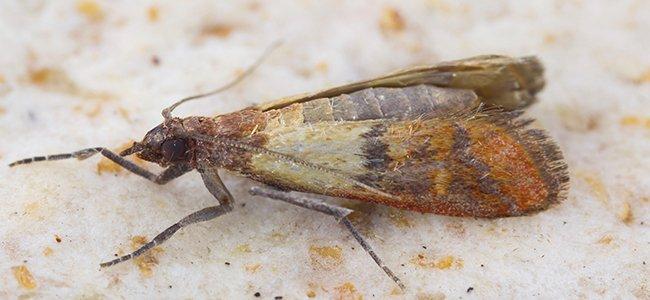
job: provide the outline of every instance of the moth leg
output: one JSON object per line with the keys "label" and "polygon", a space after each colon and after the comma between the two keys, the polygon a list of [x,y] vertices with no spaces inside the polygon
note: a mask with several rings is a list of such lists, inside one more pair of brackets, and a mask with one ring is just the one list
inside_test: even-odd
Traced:
{"label": "moth leg", "polygon": [[149,242],[133,252],[108,262],[101,263],[99,267],[108,267],[128,260],[139,256],[156,246],[161,244],[175,234],[179,230],[184,227],[192,224],[211,220],[229,212],[233,209],[233,200],[231,195],[225,187],[217,173],[216,169],[201,169],[199,171],[202,177],[204,184],[208,190],[218,201],[219,205],[205,208],[195,212],[183,218],[179,221],[166,229],[155,237]]}
{"label": "moth leg", "polygon": [[374,251],[368,242],[362,237],[360,233],[347,217],[353,210],[347,208],[326,203],[320,200],[292,194],[272,188],[252,187],[249,192],[253,195],[262,196],[277,200],[283,201],[294,205],[313,210],[332,216],[346,227],[361,246],[372,258],[379,267],[404,291],[405,287],[399,278],[383,262]]}
{"label": "moth leg", "polygon": [[24,164],[28,164],[33,162],[59,160],[65,159],[76,158],[80,160],[86,159],[98,153],[129,171],[153,182],[160,184],[164,184],[190,171],[192,169],[187,165],[177,165],[169,167],[160,174],[155,174],[135,164],[121,156],[103,147],[96,147],[79,150],[74,152],[58,154],[46,156],[38,156],[24,159],[13,162],[8,166],[12,167]]}

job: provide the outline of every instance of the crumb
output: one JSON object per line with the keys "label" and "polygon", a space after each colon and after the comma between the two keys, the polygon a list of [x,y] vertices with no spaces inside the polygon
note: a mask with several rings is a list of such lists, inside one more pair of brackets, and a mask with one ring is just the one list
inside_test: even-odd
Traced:
{"label": "crumb", "polygon": [[160,62],[160,58],[156,55],[152,55],[151,57],[151,61],[152,65],[157,66],[159,66],[161,61]]}
{"label": "crumb", "polygon": [[57,243],[61,243],[62,241],[62,240],[59,236],[55,234],[55,240]]}
{"label": "crumb", "polygon": [[148,19],[150,22],[154,22],[158,21],[159,17],[159,11],[158,7],[154,6],[152,6],[147,9],[147,15]]}
{"label": "crumb", "polygon": [[225,38],[229,36],[233,30],[233,28],[231,25],[223,24],[211,24],[213,25],[208,25],[202,28],[201,33],[202,36],[209,36],[221,38]]}
{"label": "crumb", "polygon": [[346,282],[341,285],[334,288],[336,289],[338,293],[338,297],[335,298],[339,299],[363,299],[363,296],[357,291],[355,285],[350,282]]}
{"label": "crumb", "polygon": [[404,294],[404,292],[401,288],[397,287],[393,288],[393,289],[390,294],[391,295],[395,296],[396,295],[400,295]]}
{"label": "crumb", "polygon": [[27,289],[27,290],[31,290],[35,289],[37,285],[31,273],[25,265],[11,267],[14,277],[21,287]]}
{"label": "crumb", "polygon": [[634,116],[628,115],[620,119],[620,123],[622,126],[626,126],[643,127],[650,129],[650,118],[644,117]]}
{"label": "crumb", "polygon": [[257,292],[253,295],[256,297],[260,297],[261,295],[261,293],[259,292]]}
{"label": "crumb", "polygon": [[250,273],[254,273],[258,272],[261,268],[262,267],[261,264],[257,263],[259,264],[253,264],[247,265],[245,266],[245,270]]}
{"label": "crumb", "polygon": [[547,33],[543,35],[543,43],[547,45],[555,44],[557,41],[557,36],[553,34],[549,33]]}
{"label": "crumb", "polygon": [[650,68],[648,69],[636,77],[632,79],[632,82],[635,84],[639,85],[643,84],[650,83]]}
{"label": "crumb", "polygon": [[308,298],[312,298],[316,297],[316,295],[315,291],[311,290],[310,290],[308,291],[307,291],[306,295]]}
{"label": "crumb", "polygon": [[610,235],[605,235],[599,239],[597,243],[601,244],[606,245],[610,244],[613,240],[613,237]]}
{"label": "crumb", "polygon": [[322,61],[315,65],[315,69],[320,72],[325,73],[328,71],[329,67],[327,63],[328,62]]}
{"label": "crumb", "polygon": [[236,245],[235,252],[242,253],[250,253],[252,252],[250,247],[249,244],[241,244],[237,246]]}
{"label": "crumb", "polygon": [[225,262],[225,265],[229,266],[232,264],[229,262]]}
{"label": "crumb", "polygon": [[629,203],[630,202],[624,202],[621,208],[618,213],[618,217],[622,222],[626,224],[630,224],[633,220],[633,215],[631,207]]}
{"label": "crumb", "polygon": [[309,255],[312,266],[324,270],[331,270],[340,265],[343,261],[342,249],[338,246],[328,246],[318,247],[313,245],[309,247]]}
{"label": "crumb", "polygon": [[580,177],[591,187],[593,193],[600,201],[604,203],[608,203],[609,197],[605,186],[599,176],[595,175],[597,174],[579,172],[578,175]]}
{"label": "crumb", "polygon": [[[159,263],[157,256],[160,253],[164,251],[158,247],[155,247],[137,257],[132,260],[137,265],[140,272],[143,277],[151,277],[153,274],[153,267]],[[142,236],[134,236],[131,240],[131,249],[136,250],[143,245],[147,243],[146,237]]]}
{"label": "crumb", "polygon": [[84,98],[92,98],[93,100],[106,101],[114,99],[115,96],[105,92],[86,89],[77,85],[75,81],[69,77],[65,70],[58,67],[39,67],[41,68],[29,69],[28,71],[26,80],[39,88],[44,90],[58,93],[62,93]]}
{"label": "crumb", "polygon": [[96,1],[92,0],[78,0],[76,4],[76,8],[78,12],[85,16],[88,20],[93,21],[98,21],[102,20],[104,16],[104,12],[102,10],[101,6]]}
{"label": "crumb", "polygon": [[133,121],[130,118],[129,111],[123,107],[118,107],[117,110],[118,114],[124,119],[129,122]]}
{"label": "crumb", "polygon": [[469,287],[466,291],[467,293],[471,293],[474,289],[473,287]]}
{"label": "crumb", "polygon": [[49,256],[53,253],[53,249],[49,247],[45,247],[45,249],[43,251],[43,255],[47,257],[48,256]]}
{"label": "crumb", "polygon": [[424,254],[420,253],[410,260],[410,262],[420,267],[430,269],[435,268],[443,270],[452,268],[453,267],[456,269],[461,269],[463,266],[463,260],[452,256],[444,256],[438,259],[434,260],[429,258]]}
{"label": "crumb", "polygon": [[385,33],[394,32],[398,32],[404,30],[405,26],[404,20],[400,13],[394,8],[386,7],[383,11],[379,23],[381,30]]}

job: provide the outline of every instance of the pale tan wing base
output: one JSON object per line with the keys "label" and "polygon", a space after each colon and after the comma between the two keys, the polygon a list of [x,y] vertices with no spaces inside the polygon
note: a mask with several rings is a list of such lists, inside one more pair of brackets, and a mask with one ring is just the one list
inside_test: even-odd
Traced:
{"label": "pale tan wing base", "polygon": [[253,108],[264,111],[282,108],[295,103],[301,103],[321,98],[329,98],[373,87],[404,87],[422,84],[435,86],[468,89],[473,90],[485,104],[511,109],[523,108],[534,102],[536,93],[544,87],[543,68],[539,60],[535,57],[524,57],[516,58],[494,55],[485,55],[465,59],[441,63],[431,66],[421,66],[395,72],[385,76],[331,88],[313,93],[309,93],[292,96],[254,106]]}

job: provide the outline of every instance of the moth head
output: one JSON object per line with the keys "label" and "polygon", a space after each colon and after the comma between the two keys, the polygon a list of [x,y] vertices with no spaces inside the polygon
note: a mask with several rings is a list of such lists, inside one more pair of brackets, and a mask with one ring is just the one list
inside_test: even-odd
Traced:
{"label": "moth head", "polygon": [[190,162],[192,158],[192,141],[177,132],[181,132],[180,123],[173,120],[169,120],[151,129],[144,137],[141,142],[135,142],[130,148],[126,149],[120,153],[121,157],[133,154],[146,161],[153,162],[165,167],[172,165]]}

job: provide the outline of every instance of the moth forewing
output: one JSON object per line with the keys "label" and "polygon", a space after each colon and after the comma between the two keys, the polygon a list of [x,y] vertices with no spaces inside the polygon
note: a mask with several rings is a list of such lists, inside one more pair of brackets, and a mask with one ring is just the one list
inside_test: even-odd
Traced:
{"label": "moth forewing", "polygon": [[[561,155],[555,144],[539,131],[526,129],[527,120],[518,118],[518,113],[494,110],[483,112],[468,107],[464,112],[444,116],[400,119],[348,120],[333,120],[266,128],[258,131],[256,139],[265,141],[263,148],[308,162],[312,165],[298,165],[293,162],[263,154],[256,154],[243,161],[245,175],[267,184],[293,190],[379,203],[409,210],[456,216],[495,217],[519,216],[541,210],[562,199],[562,192],[568,179]],[[358,185],[356,181],[361,182],[392,197],[384,197]],[[284,109],[305,108],[301,104]]]}

